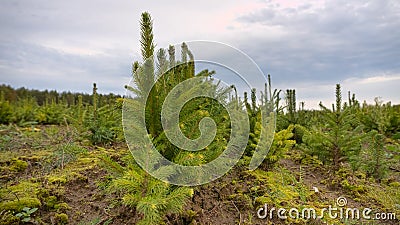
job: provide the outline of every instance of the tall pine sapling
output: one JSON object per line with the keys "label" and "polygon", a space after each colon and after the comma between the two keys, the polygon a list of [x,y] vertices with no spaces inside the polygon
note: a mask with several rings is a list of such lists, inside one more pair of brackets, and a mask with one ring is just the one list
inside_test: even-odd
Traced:
{"label": "tall pine sapling", "polygon": [[387,156],[385,146],[385,136],[377,131],[373,130],[367,134],[366,143],[363,143],[365,147],[360,155],[361,161],[362,161],[361,166],[362,169],[367,172],[367,175],[369,175],[380,181],[387,174],[389,166],[389,159]]}
{"label": "tall pine sapling", "polygon": [[390,123],[390,117],[387,112],[391,109],[386,106],[377,98],[375,98],[375,105],[368,106],[362,107],[369,109],[367,115],[362,113],[368,120],[373,125],[374,129],[370,130],[367,134],[363,145],[364,146],[362,153],[358,159],[360,162],[359,166],[371,176],[380,181],[387,174],[390,163],[390,154],[388,154],[385,145],[386,139],[385,134]]}
{"label": "tall pine sapling", "polygon": [[352,112],[350,107],[344,107],[342,103],[341,91],[340,84],[336,84],[336,104],[332,104],[332,111],[326,107],[321,103],[320,104],[321,109],[322,109],[320,125],[316,124],[311,130],[310,132],[306,132],[303,137],[303,140],[308,147],[309,153],[313,155],[318,155],[321,161],[326,163],[329,162],[333,164],[334,168],[338,168],[341,162],[345,161],[353,156],[358,155],[361,149],[362,131],[361,125],[353,129],[352,124],[356,124],[357,119]]}
{"label": "tall pine sapling", "polygon": [[[125,135],[132,140],[134,144],[130,146],[130,150],[139,152],[146,155],[142,158],[133,159],[132,154],[125,158],[124,163],[125,167],[106,156],[101,157],[105,167],[113,174],[113,178],[108,188],[109,191],[120,195],[120,199],[124,205],[135,208],[137,212],[142,215],[142,219],[138,224],[161,224],[165,218],[166,214],[181,212],[187,199],[193,195],[193,190],[186,187],[178,187],[164,182],[150,176],[146,171],[152,171],[156,173],[170,175],[168,168],[158,165],[157,158],[151,155],[152,146],[143,138],[147,133],[142,135],[142,127],[146,125],[150,138],[161,153],[168,155],[170,153],[173,160],[179,152],[172,148],[165,148],[158,143],[166,143],[162,131],[160,114],[163,102],[169,91],[176,85],[177,81],[184,79],[182,71],[184,67],[178,66],[168,70],[169,65],[175,65],[175,50],[171,45],[168,51],[170,57],[169,63],[166,58],[166,51],[160,49],[157,53],[157,63],[155,67],[154,59],[153,24],[149,13],[146,12],[142,14],[141,22],[141,43],[142,55],[144,62],[140,64],[136,62],[133,65],[133,80],[135,87],[127,86],[125,87],[136,95],[133,99],[126,99],[124,104],[129,104],[129,122],[123,126],[129,126],[130,130],[125,130]],[[145,106],[145,115],[138,113]],[[145,171],[139,165],[144,167]],[[156,140],[164,140],[159,142]],[[164,148],[166,152],[162,152]],[[144,157],[146,161],[142,160]]]}

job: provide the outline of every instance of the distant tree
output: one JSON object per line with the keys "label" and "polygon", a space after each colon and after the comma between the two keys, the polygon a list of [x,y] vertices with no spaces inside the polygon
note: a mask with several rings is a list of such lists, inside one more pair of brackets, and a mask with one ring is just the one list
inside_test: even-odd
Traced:
{"label": "distant tree", "polygon": [[296,94],[294,89],[290,89],[286,90],[286,101],[287,117],[289,124],[293,124],[297,123],[296,112]]}
{"label": "distant tree", "polygon": [[5,100],[4,93],[4,91],[1,91],[0,94],[0,124],[6,124],[12,121],[12,108],[9,102],[10,101]]}
{"label": "distant tree", "polygon": [[176,62],[175,61],[175,47],[171,45],[170,45],[168,49],[169,58],[170,68],[173,68],[174,67]]}

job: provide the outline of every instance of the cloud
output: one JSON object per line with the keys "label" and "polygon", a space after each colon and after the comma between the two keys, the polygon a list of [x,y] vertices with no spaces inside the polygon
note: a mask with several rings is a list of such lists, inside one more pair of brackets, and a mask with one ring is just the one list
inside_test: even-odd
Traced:
{"label": "cloud", "polygon": [[285,89],[297,89],[299,100],[306,100],[306,105],[311,105],[320,100],[327,101],[332,97],[335,83],[341,83],[356,93],[361,98],[376,95],[400,104],[400,98],[393,94],[393,84],[399,85],[399,79],[393,79],[400,73],[400,4],[397,0],[379,1],[312,0],[308,1],[273,0],[265,1],[231,0],[214,1],[208,0],[185,4],[176,0],[166,2],[144,1],[73,0],[65,1],[35,0],[37,1],[5,0],[0,3],[0,82],[32,88],[84,91],[90,91],[92,82],[97,82],[100,91],[121,93],[121,88],[130,79],[131,61],[141,60],[139,41],[139,21],[141,12],[149,10],[154,21],[155,42],[161,47],[192,40],[212,40],[226,43],[238,48],[253,58],[265,74],[272,74],[273,88]]}
{"label": "cloud", "polygon": [[343,87],[355,94],[360,101],[366,100],[369,103],[373,103],[375,97],[380,97],[384,102],[390,101],[396,103],[400,103],[399,91],[398,90],[400,82],[400,74],[385,74],[383,75],[378,75],[370,77],[356,78],[352,78],[348,79],[343,82]]}
{"label": "cloud", "polygon": [[[341,82],[342,94],[343,101],[347,101],[348,91],[356,95],[356,99],[361,102],[373,103],[375,98],[379,97],[385,102],[391,101],[392,103],[399,104],[400,100],[398,93],[398,89],[400,81],[400,74],[383,74],[369,77],[354,77],[346,79]],[[312,109],[319,109],[319,103],[322,102],[325,106],[329,106],[335,102],[335,87],[336,83],[330,83],[316,81],[312,82],[300,82],[296,84],[292,84],[296,87],[297,101],[298,103],[304,101],[305,103],[305,108]],[[282,88],[286,88],[289,86],[285,86]]]}
{"label": "cloud", "polygon": [[18,87],[23,86],[30,88],[68,90],[84,92],[90,91],[91,83],[97,82],[99,87],[101,87],[101,92],[115,92],[122,94],[124,85],[128,83],[129,74],[124,71],[130,66],[129,59],[131,57],[124,52],[117,52],[97,55],[85,54],[76,54],[47,47],[23,42],[13,42],[11,43],[1,43],[0,46],[0,64],[1,82],[14,85]]}
{"label": "cloud", "polygon": [[379,75],[381,76],[376,76],[364,78],[350,78],[344,81],[347,83],[364,84],[377,84],[389,82],[395,82],[400,80],[400,75],[395,75],[391,76],[385,75]]}
{"label": "cloud", "polygon": [[[252,39],[242,38],[239,44],[248,50],[257,63],[261,64],[265,72],[269,72],[277,78],[278,83],[284,83],[296,81],[322,81],[339,82],[353,76],[361,76],[365,74],[378,73],[385,71],[398,72],[400,68],[400,41],[400,7],[397,1],[371,1],[367,3],[363,1],[327,1],[314,4],[302,4],[292,7],[277,5],[274,0],[269,2],[265,7],[249,14],[238,17],[237,22],[244,25],[247,30],[255,30]],[[272,39],[267,36],[274,36],[274,29],[279,35]]]}
{"label": "cloud", "polygon": [[[144,11],[150,11],[154,20],[154,30],[157,47],[166,47],[170,44],[174,44],[193,39],[212,39],[217,36],[209,35],[214,33],[222,36],[227,20],[234,18],[236,12],[243,12],[243,7],[236,6],[248,1],[222,1],[218,3],[208,2],[199,2],[189,5],[177,1],[161,2],[125,1],[91,0],[51,1],[47,0],[27,1],[18,0],[10,1],[1,1],[0,14],[0,81],[16,86],[26,86],[30,88],[51,89],[79,91],[83,90],[90,91],[92,81],[103,83],[106,87],[99,85],[99,91],[112,91],[120,93],[121,82],[115,79],[122,79],[122,83],[129,79],[131,74],[131,61],[140,60],[139,25],[140,14]],[[245,8],[253,9],[256,4],[250,3]]]}

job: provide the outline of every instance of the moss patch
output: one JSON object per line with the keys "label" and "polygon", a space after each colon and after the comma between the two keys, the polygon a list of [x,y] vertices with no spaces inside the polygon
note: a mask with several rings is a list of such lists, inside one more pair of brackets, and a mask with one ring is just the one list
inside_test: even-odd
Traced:
{"label": "moss patch", "polygon": [[28,167],[28,163],[25,161],[17,159],[13,159],[11,162],[11,164],[9,168],[10,168],[10,171],[17,172],[21,172],[23,171]]}
{"label": "moss patch", "polygon": [[21,210],[25,207],[33,208],[37,208],[41,206],[41,203],[39,199],[35,198],[23,197],[25,198],[21,198],[9,201],[5,201],[0,203],[0,211],[4,210],[7,211],[12,211],[16,212],[23,211]]}
{"label": "moss patch", "polygon": [[0,190],[0,198],[3,200],[0,204],[0,211],[3,210],[21,211],[24,207],[28,207],[32,208],[41,206],[41,203],[37,196],[39,184],[37,183],[33,183],[28,181],[24,181],[15,185],[4,188]]}
{"label": "moss patch", "polygon": [[9,161],[1,163],[4,165],[0,167],[2,173],[18,173],[24,171],[25,171],[28,166],[28,163],[25,161],[21,160],[17,158],[14,158]]}
{"label": "moss patch", "polygon": [[55,214],[54,218],[57,223],[60,224],[67,224],[68,222],[68,215],[64,213],[59,213],[61,214],[56,213],[58,214]]}

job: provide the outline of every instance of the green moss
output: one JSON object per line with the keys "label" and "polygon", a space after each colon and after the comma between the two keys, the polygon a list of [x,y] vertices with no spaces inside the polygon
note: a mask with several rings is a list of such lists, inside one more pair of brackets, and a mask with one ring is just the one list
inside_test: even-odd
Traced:
{"label": "green moss", "polygon": [[360,184],[356,185],[354,185],[353,190],[355,192],[359,194],[362,194],[366,192],[366,189],[364,185]]}
{"label": "green moss", "polygon": [[255,199],[257,206],[262,205],[266,203],[271,205],[278,206],[291,205],[296,206],[300,203],[305,201],[311,196],[312,192],[307,189],[301,182],[297,182],[294,176],[290,172],[285,169],[276,169],[273,171],[268,171],[256,170],[248,172],[248,173],[256,178],[256,183],[258,183],[258,186],[254,186],[252,191],[256,194]]}
{"label": "green moss", "polygon": [[67,203],[63,202],[58,204],[57,203],[54,207],[54,209],[56,209],[58,211],[63,211],[70,210],[71,208]]}
{"label": "green moss", "polygon": [[341,181],[341,186],[352,194],[357,197],[360,197],[361,195],[361,194],[365,193],[366,190],[364,185],[360,184],[350,184],[348,180],[346,179]]}
{"label": "green moss", "polygon": [[71,172],[68,176],[68,180],[71,181],[80,181],[87,182],[88,178],[84,175],[81,174],[77,172]]}
{"label": "green moss", "polygon": [[37,194],[37,197],[43,201],[41,202],[47,202],[45,201],[46,199],[50,194],[49,190],[46,188],[39,188],[36,194]]}
{"label": "green moss", "polygon": [[[282,168],[276,168],[272,171],[265,171],[257,169],[257,170],[246,172],[255,178],[253,188],[250,188],[250,193],[253,197],[254,201],[254,207],[258,209],[266,204],[270,207],[295,208],[301,210],[306,207],[309,208],[314,208],[318,213],[322,209],[327,207],[332,203],[320,201],[319,194],[314,192],[306,185],[296,179],[295,175],[286,169]],[[309,224],[307,220],[287,218],[286,224]],[[327,221],[330,224],[340,224],[337,220]],[[232,195],[234,196],[230,196],[231,199],[238,199],[239,196]]]}
{"label": "green moss", "polygon": [[250,190],[250,191],[255,192],[257,192],[258,191],[260,187],[256,185],[256,186],[251,187]]}
{"label": "green moss", "polygon": [[400,186],[400,182],[393,182],[389,184],[390,187],[399,188]]}
{"label": "green moss", "polygon": [[264,204],[273,205],[274,203],[272,199],[266,196],[259,196],[261,197],[257,197],[255,200],[256,205],[259,206],[263,206]]}
{"label": "green moss", "polygon": [[189,221],[192,222],[197,215],[197,212],[192,210],[186,210],[183,214],[182,212],[182,216],[187,220],[185,221]]}
{"label": "green moss", "polygon": [[31,156],[22,156],[19,158],[25,161],[34,162],[38,162],[45,156],[37,155],[33,155]]}
{"label": "green moss", "polygon": [[351,173],[351,169],[347,167],[341,167],[336,173],[337,176],[341,178],[347,178]]}
{"label": "green moss", "polygon": [[27,181],[23,181],[13,186],[10,186],[6,188],[0,189],[0,197],[1,199],[5,199],[12,200],[25,197],[33,198],[34,196],[36,199],[36,196],[38,192],[38,183],[34,183]]}
{"label": "green moss", "polygon": [[60,175],[62,176],[55,174],[57,175],[48,176],[47,179],[49,183],[54,184],[63,184],[67,183],[67,177],[64,175]]}
{"label": "green moss", "polygon": [[48,209],[52,209],[56,207],[55,206],[57,203],[57,197],[55,196],[50,196],[45,199],[45,204]]}
{"label": "green moss", "polygon": [[67,224],[68,222],[68,215],[64,213],[59,213],[61,214],[56,213],[58,214],[55,214],[54,218],[56,222],[57,221],[60,224]]}
{"label": "green moss", "polygon": [[47,181],[51,184],[59,185],[63,185],[69,182],[79,181],[82,182],[87,182],[88,178],[84,175],[81,174],[81,173],[73,171],[73,170],[69,168],[67,169],[55,172],[50,175],[47,176]]}
{"label": "green moss", "polygon": [[81,164],[94,165],[98,164],[99,160],[98,158],[83,157],[78,159],[78,164]]}
{"label": "green moss", "polygon": [[358,178],[360,179],[364,179],[362,180],[366,179],[367,175],[366,177],[366,174],[360,171],[356,171],[354,175]]}
{"label": "green moss", "polygon": [[247,194],[239,193],[237,194],[233,194],[228,197],[229,198],[239,206],[242,208],[253,208],[252,199]]}
{"label": "green moss", "polygon": [[303,158],[301,160],[301,164],[315,166],[313,167],[318,167],[323,165],[323,162],[318,159],[318,156],[312,156],[308,154],[302,154]]}
{"label": "green moss", "polygon": [[48,185],[46,188],[50,191],[51,195],[57,196],[57,198],[58,198],[62,197],[65,193],[65,188],[63,186],[55,185]]}
{"label": "green moss", "polygon": [[0,163],[6,163],[11,161],[15,158],[18,157],[19,153],[16,151],[1,151],[0,154]]}
{"label": "green moss", "polygon": [[28,163],[25,161],[14,158],[11,162],[10,167],[9,165],[9,170],[13,172],[21,172],[25,170],[28,166]]}
{"label": "green moss", "polygon": [[2,211],[0,215],[0,225],[18,224],[19,224],[20,218],[16,217],[11,211]]}
{"label": "green moss", "polygon": [[375,185],[371,185],[367,187],[366,188],[366,193],[363,199],[367,202],[377,202],[382,208],[384,210],[392,212],[399,216],[400,213],[400,207],[398,207],[400,197],[400,193],[398,189],[398,187],[394,187],[381,185],[379,186]]}
{"label": "green moss", "polygon": [[346,180],[342,180],[341,184],[343,188],[350,190],[351,189],[351,185],[349,184],[348,180],[344,179]]}
{"label": "green moss", "polygon": [[41,204],[40,200],[36,198],[31,198],[27,197],[25,198],[21,198],[10,201],[5,201],[0,203],[0,211],[1,211],[5,210],[6,212],[8,210],[16,212],[23,211],[21,210],[25,207],[33,208],[37,208],[41,206]]}
{"label": "green moss", "polygon": [[39,183],[34,183],[27,181],[23,181],[19,183],[19,184],[2,189],[0,189],[0,198],[2,201],[0,204],[0,212],[4,210],[6,211],[8,210],[16,212],[21,211],[25,207],[33,208],[41,206],[41,202],[37,196]]}
{"label": "green moss", "polygon": [[27,181],[23,181],[18,184],[12,187],[12,190],[22,192],[28,192],[33,193],[33,191],[36,195],[38,188],[39,184],[38,183],[34,183]]}

